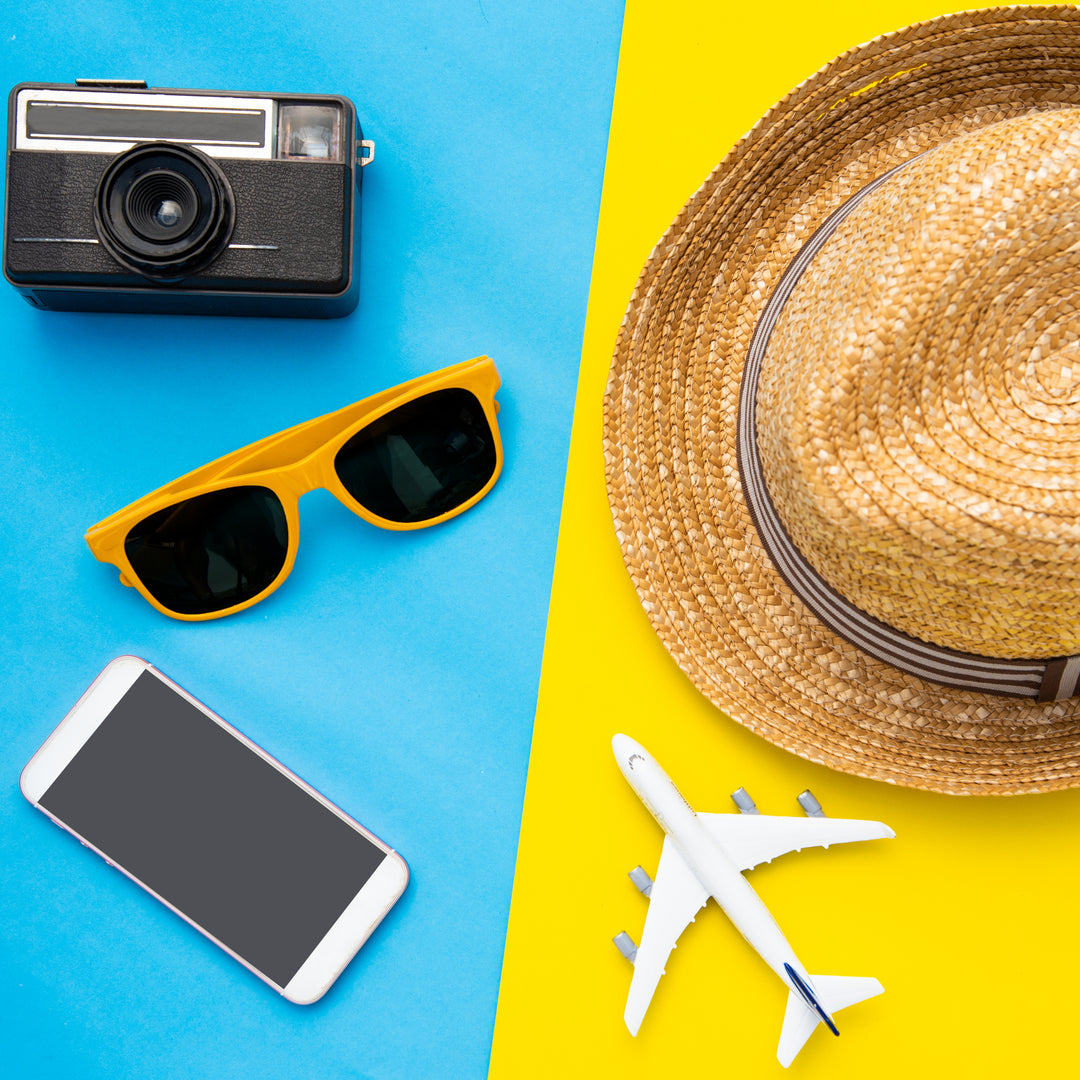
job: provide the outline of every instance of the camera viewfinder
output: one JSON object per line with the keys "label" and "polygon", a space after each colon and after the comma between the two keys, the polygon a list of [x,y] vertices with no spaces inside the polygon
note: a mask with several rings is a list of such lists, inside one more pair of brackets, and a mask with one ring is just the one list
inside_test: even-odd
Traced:
{"label": "camera viewfinder", "polygon": [[275,155],[278,159],[342,162],[341,132],[342,122],[341,109],[334,105],[283,105],[279,106],[277,135]]}

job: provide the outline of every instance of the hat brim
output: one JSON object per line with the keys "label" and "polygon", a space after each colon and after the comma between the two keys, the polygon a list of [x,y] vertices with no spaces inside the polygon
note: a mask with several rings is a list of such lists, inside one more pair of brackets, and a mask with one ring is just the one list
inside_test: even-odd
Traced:
{"label": "hat brim", "polygon": [[762,545],[743,497],[737,461],[737,416],[741,373],[754,326],[774,285],[802,244],[839,204],[890,169],[955,135],[1029,112],[1080,106],[1080,12],[1071,7],[992,8],[946,16],[876,39],[839,56],[774,106],[717,166],[659,241],[634,290],[616,345],[603,408],[608,497],[624,559],[652,625],[672,656],[701,692],[729,716],[770,741],[817,763],[873,779],[955,794],[1044,792],[1080,784],[1080,699],[1046,703],[950,688],[921,680],[867,655],[828,629],[786,585]]}

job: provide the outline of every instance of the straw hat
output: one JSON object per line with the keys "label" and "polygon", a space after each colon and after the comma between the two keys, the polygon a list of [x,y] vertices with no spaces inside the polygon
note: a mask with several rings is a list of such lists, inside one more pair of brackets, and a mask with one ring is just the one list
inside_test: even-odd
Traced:
{"label": "straw hat", "polygon": [[860,45],[833,61],[778,103],[717,166],[659,242],[637,283],[619,335],[604,405],[608,494],[625,560],[653,627],[684,672],[722,711],[772,742],[822,764],[871,778],[950,793],[1020,793],[1080,785],[1080,428],[1080,12],[1071,7],[1010,7],[948,15]]}

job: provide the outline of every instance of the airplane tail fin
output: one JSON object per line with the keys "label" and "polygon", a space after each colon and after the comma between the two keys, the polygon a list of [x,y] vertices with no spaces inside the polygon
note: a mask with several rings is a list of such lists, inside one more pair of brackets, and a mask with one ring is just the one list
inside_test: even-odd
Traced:
{"label": "airplane tail fin", "polygon": [[[868,977],[822,976],[811,976],[817,999],[828,1013],[835,1012],[883,992],[883,987],[877,979]],[[803,997],[792,990],[789,995],[777,1053],[778,1061],[786,1068],[790,1065],[819,1023],[821,1019],[808,1005]]]}

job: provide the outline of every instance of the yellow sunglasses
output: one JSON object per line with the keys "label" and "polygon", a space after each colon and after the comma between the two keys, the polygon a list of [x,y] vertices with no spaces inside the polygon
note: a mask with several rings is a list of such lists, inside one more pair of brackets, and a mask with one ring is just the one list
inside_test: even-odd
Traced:
{"label": "yellow sunglasses", "polygon": [[90,528],[85,538],[96,559],[118,566],[122,583],[135,586],[158,611],[182,620],[206,620],[239,611],[266,597],[282,583],[293,566],[298,540],[299,496],[325,487],[347,507],[375,526],[396,530],[423,528],[449,519],[474,505],[493,487],[503,465],[494,394],[501,383],[493,360],[482,356],[411,381],[259,441],[208,464],[142,498]]}

